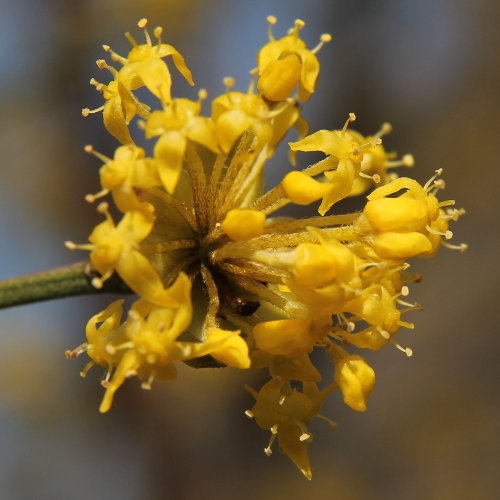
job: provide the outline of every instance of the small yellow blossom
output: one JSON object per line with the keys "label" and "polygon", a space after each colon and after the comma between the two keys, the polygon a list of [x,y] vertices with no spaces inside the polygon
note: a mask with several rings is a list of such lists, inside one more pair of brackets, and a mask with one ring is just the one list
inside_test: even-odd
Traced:
{"label": "small yellow blossom", "polygon": [[275,41],[270,26],[277,21],[273,16],[268,16],[270,42],[259,51],[257,59],[259,78],[257,85],[258,90],[270,101],[284,101],[290,96],[297,85],[299,86],[299,98],[304,101],[308,100],[314,91],[319,72],[320,65],[315,55],[323,43],[331,40],[330,35],[323,35],[319,46],[312,50],[308,50],[304,41],[299,38],[299,32],[305,24],[302,20],[296,20],[294,27],[290,29],[287,36]]}
{"label": "small yellow blossom", "polygon": [[375,382],[375,372],[360,355],[350,355],[339,346],[333,345],[330,352],[336,364],[334,378],[335,382],[340,388],[342,392],[344,401],[348,406],[357,411],[361,412],[366,411],[366,402],[373,390]]}
{"label": "small yellow blossom", "polygon": [[[319,412],[326,396],[338,388],[346,405],[363,412],[375,382],[375,372],[358,352],[362,349],[377,351],[389,343],[411,356],[411,349],[400,346],[397,337],[415,325],[404,320],[404,313],[422,308],[408,299],[409,285],[419,277],[408,273],[407,258],[433,256],[441,246],[465,250],[466,244],[451,245],[449,225],[465,213],[450,200],[438,201],[438,192],[445,187],[440,170],[423,186],[409,177],[398,177],[392,167],[413,166],[413,157],[405,154],[400,161],[382,145],[382,139],[392,127],[384,123],[378,132],[366,136],[349,128],[356,117],[352,112],[342,128],[310,132],[298,100],[307,101],[313,94],[320,69],[316,53],[332,37],[322,34],[320,44],[310,51],[298,35],[304,23],[298,19],[285,37],[276,41],[270,30],[276,19],[268,17],[270,41],[261,48],[246,92],[232,90],[234,79],[225,77],[226,92],[211,101],[212,116],[202,116],[202,102],[208,94],[200,89],[198,101],[171,96],[172,80],[164,58],[170,55],[179,72],[192,84],[191,73],[178,51],[161,41],[162,28],[154,28],[157,44],[153,45],[144,18],[138,22],[147,42],[139,45],[130,34],[126,35],[133,46],[126,59],[104,46],[111,59],[122,66],[118,70],[101,59],[97,65],[112,75],[108,84],[92,81],[105,100],[96,110],[83,109],[84,116],[102,110],[105,128],[122,143],[111,158],[85,147],[103,162],[99,172],[102,190],[85,198],[90,202],[109,196],[121,213],[115,225],[107,201],[96,207],[106,218],[93,229],[87,244],[65,243],[69,249],[89,250],[93,286],[100,289],[114,273],[139,297],[125,314],[123,300],[115,301],[88,321],[85,342],[65,355],[70,359],[86,352],[90,360],[81,371],[83,376],[94,364],[102,367],[105,392],[99,411],[108,412],[117,391],[128,377],[137,376],[146,390],[155,381],[171,381],[177,377],[176,363],[185,362],[195,367],[222,366],[268,370],[271,378],[259,391],[249,389],[257,402],[247,414],[272,435],[266,451],[269,456],[274,439],[309,480],[312,476],[307,447],[313,438],[307,427],[314,415],[337,426]],[[292,170],[284,174],[282,182],[265,191],[265,166],[292,127],[298,132],[298,140],[289,143]],[[323,379],[315,352],[323,349],[335,366],[332,384],[320,390],[316,384]],[[288,204],[307,205],[320,201],[317,217],[291,218],[278,211]],[[335,205],[343,199],[363,194],[375,186],[356,212],[342,214]],[[297,154],[317,151],[324,153],[325,159],[301,169],[295,165]],[[134,92],[141,87],[151,93],[147,106]],[[149,143],[139,148],[129,130],[144,137]],[[138,129],[129,128],[138,116]]]}
{"label": "small yellow blossom", "polygon": [[272,443],[277,436],[281,448],[292,460],[302,472],[307,479],[312,479],[312,474],[308,459],[307,445],[312,441],[312,435],[307,429],[310,419],[318,413],[325,398],[332,389],[332,385],[321,392],[317,391],[315,384],[303,382],[304,393],[290,388],[289,384],[278,378],[271,380],[262,387],[258,393],[252,389],[248,388],[256,400],[256,403],[252,409],[246,412],[248,416],[253,417],[262,429],[270,430],[272,434],[271,440],[265,451],[270,456]]}

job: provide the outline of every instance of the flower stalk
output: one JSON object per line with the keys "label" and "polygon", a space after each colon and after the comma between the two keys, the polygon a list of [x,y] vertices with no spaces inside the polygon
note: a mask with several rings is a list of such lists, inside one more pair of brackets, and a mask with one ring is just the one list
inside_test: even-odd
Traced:
{"label": "flower stalk", "polygon": [[116,274],[104,283],[103,287],[99,289],[92,285],[92,279],[96,277],[96,273],[92,269],[89,261],[80,262],[44,271],[0,281],[0,309],[20,305],[61,298],[85,295],[102,294],[123,294],[132,293],[129,287]]}

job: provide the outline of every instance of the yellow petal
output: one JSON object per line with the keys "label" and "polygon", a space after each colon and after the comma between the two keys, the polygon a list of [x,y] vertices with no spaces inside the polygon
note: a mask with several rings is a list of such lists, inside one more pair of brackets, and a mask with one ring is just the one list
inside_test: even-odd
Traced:
{"label": "yellow petal", "polygon": [[288,198],[294,203],[301,205],[307,205],[327,195],[328,191],[332,188],[328,184],[319,182],[302,172],[292,171],[287,174],[282,181],[282,185]]}
{"label": "yellow petal", "polygon": [[118,96],[105,101],[103,112],[103,120],[106,128],[110,134],[123,144],[133,144],[133,141],[126,123],[121,100]]}
{"label": "yellow petal", "polygon": [[178,131],[168,131],[160,137],[156,143],[154,150],[154,156],[158,161],[158,172],[165,189],[173,195],[181,174],[183,160],[187,145],[187,141],[184,135]]}
{"label": "yellow petal", "polygon": [[426,236],[418,232],[385,232],[374,236],[374,249],[378,256],[384,259],[403,260],[416,256],[421,253],[429,252],[432,248],[432,244]]}
{"label": "yellow petal", "polygon": [[378,231],[418,231],[424,228],[428,221],[428,208],[425,200],[419,200],[412,198],[401,196],[397,198],[379,198],[368,202],[365,207],[364,212],[373,227]]}
{"label": "yellow petal", "polygon": [[355,355],[350,355],[336,362],[336,366],[334,378],[342,391],[344,402],[353,409],[360,412],[366,410],[366,402],[372,391],[375,383],[375,372],[361,356]]}
{"label": "yellow petal", "polygon": [[129,248],[123,250],[116,265],[116,270],[125,283],[136,293],[151,302],[161,307],[176,307],[178,304],[166,291],[159,277],[147,258],[138,251]]}
{"label": "yellow petal", "polygon": [[124,355],[106,389],[105,394],[101,403],[99,410],[102,414],[106,412],[110,409],[113,400],[114,394],[116,391],[123,383],[131,371],[135,371],[139,368],[140,362],[136,352],[133,350],[128,350]]}
{"label": "yellow petal", "polygon": [[183,130],[185,134],[189,139],[206,147],[215,153],[219,151],[215,129],[213,122],[209,118],[196,116],[190,118]]}
{"label": "yellow petal", "polygon": [[248,352],[248,346],[244,340],[240,337],[239,332],[230,332],[229,336],[227,331],[219,329],[213,329],[207,337],[206,341],[209,345],[212,342],[217,342],[223,339],[223,344],[219,347],[213,350],[210,350],[210,354],[219,361],[229,366],[245,369],[249,368],[251,364]]}
{"label": "yellow petal", "polygon": [[301,71],[301,65],[296,55],[292,54],[284,58],[272,61],[266,66],[257,83],[258,90],[263,94],[265,98],[271,101],[285,101],[292,94],[300,79]]}
{"label": "yellow petal", "polygon": [[324,286],[336,276],[336,262],[332,254],[322,247],[321,245],[309,243],[303,243],[298,246],[295,251],[296,261],[294,267],[294,280],[301,285],[315,288]]}
{"label": "yellow petal", "polygon": [[229,211],[221,225],[225,233],[232,239],[236,241],[245,241],[259,236],[263,234],[265,221],[266,218],[264,213],[250,209],[234,209]]}
{"label": "yellow petal", "polygon": [[310,320],[305,318],[290,319],[262,322],[257,324],[253,330],[253,334],[257,347],[263,351],[273,354],[294,357],[312,349],[314,343],[314,339],[310,333]]}
{"label": "yellow petal", "polygon": [[239,110],[231,110],[222,114],[218,119],[216,123],[216,130],[220,146],[227,154],[235,142],[241,135],[246,130],[251,126],[254,120],[243,111]]}

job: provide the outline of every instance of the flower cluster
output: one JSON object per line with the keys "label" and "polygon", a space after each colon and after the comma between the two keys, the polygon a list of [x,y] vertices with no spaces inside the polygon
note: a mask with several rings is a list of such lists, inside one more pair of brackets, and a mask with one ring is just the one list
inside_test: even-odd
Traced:
{"label": "flower cluster", "polygon": [[[105,218],[91,233],[88,244],[66,243],[68,248],[89,250],[97,289],[115,272],[139,298],[124,317],[122,299],[114,302],[87,322],[85,343],[66,354],[70,358],[86,352],[90,359],[82,374],[95,364],[105,368],[102,383],[106,391],[99,411],[108,412],[116,391],[128,377],[137,375],[148,390],[153,381],[176,379],[175,362],[187,362],[196,366],[230,366],[242,369],[266,368],[272,378],[258,391],[248,388],[256,403],[246,414],[271,433],[268,455],[274,439],[309,480],[312,476],[306,447],[313,437],[307,428],[312,416],[335,423],[318,413],[327,395],[338,388],[345,403],[355,411],[364,411],[375,382],[374,371],[359,353],[359,349],[378,350],[389,343],[411,355],[411,349],[402,347],[394,338],[401,328],[414,328],[402,315],[421,306],[407,301],[408,284],[418,277],[408,274],[408,258],[432,256],[441,245],[464,250],[466,245],[450,245],[448,224],[462,214],[450,200],[439,201],[438,194],[444,187],[440,169],[424,186],[409,177],[399,177],[389,168],[414,165],[410,154],[399,160],[382,146],[382,137],[392,129],[386,122],[374,135],[364,136],[350,128],[356,117],[352,112],[342,128],[309,133],[309,125],[301,115],[301,103],[312,96],[319,72],[318,49],[332,37],[323,34],[318,46],[310,50],[299,36],[304,21],[297,20],[286,36],[276,41],[270,28],[277,20],[269,16],[269,42],[259,51],[248,92],[233,91],[234,79],[224,78],[226,92],[213,100],[211,117],[200,115],[207,92],[200,89],[197,100],[171,97],[171,75],[165,59],[169,57],[182,76],[193,85],[191,74],[179,51],[161,41],[162,28],[154,28],[152,41],[143,18],[137,25],[144,30],[145,43],[140,44],[128,33],[132,48],[126,58],[103,46],[115,65],[98,59],[97,67],[108,70],[112,78],[107,84],[91,80],[104,99],[104,105],[96,110],[83,109],[84,116],[102,111],[105,128],[121,143],[111,159],[86,147],[103,162],[100,171],[101,191],[86,198],[90,202],[110,196],[121,215],[116,224],[105,200],[96,207]],[[302,170],[290,170],[278,185],[264,193],[264,166],[292,127],[298,134],[298,140],[288,144],[293,165],[297,152],[321,151],[326,158]],[[327,214],[338,201],[373,189],[362,211],[344,214]],[[296,219],[274,214],[288,203],[308,205],[319,201],[318,216]],[[317,385],[323,377],[310,359],[311,352],[322,348],[334,364],[321,391]],[[159,109],[153,110],[133,93],[144,86],[157,99]],[[137,130],[128,127],[137,115]],[[137,142],[150,145],[148,154]]]}

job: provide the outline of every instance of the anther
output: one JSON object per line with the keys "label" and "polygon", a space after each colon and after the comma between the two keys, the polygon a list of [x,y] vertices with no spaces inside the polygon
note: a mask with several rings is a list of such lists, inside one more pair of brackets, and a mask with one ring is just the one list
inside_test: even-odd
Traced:
{"label": "anther", "polygon": [[267,22],[272,25],[276,24],[277,22],[277,18],[275,16],[271,15],[270,15],[268,16],[267,17]]}
{"label": "anther", "polygon": [[464,243],[457,245],[450,244],[444,241],[442,241],[441,244],[447,248],[454,250],[458,250],[462,253],[463,253],[468,249],[468,245]]}
{"label": "anther", "polygon": [[299,441],[303,442],[306,441],[311,438],[311,434],[309,433],[304,432],[299,438]]}
{"label": "anther", "polygon": [[142,18],[138,21],[137,26],[141,29],[142,29],[146,26],[148,21],[147,18]]}
{"label": "anther", "polygon": [[380,332],[381,336],[385,339],[389,339],[391,337],[389,332],[388,332],[385,330],[380,330]]}
{"label": "anther", "polygon": [[102,289],[103,285],[103,281],[99,278],[98,277],[94,277],[93,279],[92,277],[91,284],[92,286],[97,289]]}
{"label": "anther", "polygon": [[392,132],[392,126],[390,123],[386,122],[381,125],[381,131],[380,129],[381,135],[386,135]]}
{"label": "anther", "polygon": [[443,179],[439,179],[434,182],[433,186],[439,189],[444,189],[446,185],[444,180]]}
{"label": "anther", "polygon": [[208,96],[207,90],[205,89],[200,89],[198,93],[198,97],[200,101],[201,101],[205,100]]}
{"label": "anther", "polygon": [[99,204],[97,208],[97,211],[104,214],[108,214],[107,213],[109,209],[109,205],[107,202],[103,202]]}
{"label": "anther", "polygon": [[249,418],[254,418],[254,414],[251,410],[247,410],[243,413]]}
{"label": "anther", "polygon": [[227,92],[229,92],[232,86],[233,87],[235,84],[235,79],[232,77],[224,77],[223,79],[223,83],[227,88]]}
{"label": "anther", "polygon": [[397,348],[401,351],[405,353],[408,356],[406,357],[411,357],[413,353],[412,349],[408,347],[406,348],[403,347],[398,343],[392,339],[392,342],[395,346]]}
{"label": "anther", "polygon": [[314,55],[315,54],[323,47],[324,43],[327,43],[331,41],[332,40],[332,36],[330,34],[324,33],[326,34],[322,34],[320,38],[320,41],[317,46],[312,49],[311,51]]}
{"label": "anther", "polygon": [[64,244],[65,247],[70,250],[74,250],[78,247],[77,246],[74,242],[70,241],[65,241]]}
{"label": "anther", "polygon": [[415,162],[414,163],[414,158],[412,154],[405,154],[402,158],[402,160],[401,160],[404,166],[409,167],[413,167]]}
{"label": "anther", "polygon": [[409,294],[409,290],[408,286],[404,285],[406,286],[402,286],[401,291],[401,295],[404,296],[408,296]]}
{"label": "anther", "polygon": [[117,350],[116,347],[111,344],[107,344],[109,345],[106,345],[105,349],[108,354],[113,355],[115,354]]}
{"label": "anther", "polygon": [[153,32],[154,35],[158,40],[160,43],[161,34],[162,36],[163,28],[159,26],[155,28]]}
{"label": "anther", "polygon": [[107,66],[107,64],[105,60],[104,59],[100,59],[96,61],[96,65],[97,65],[99,69],[105,69]]}

